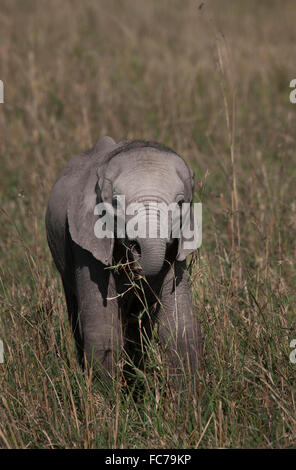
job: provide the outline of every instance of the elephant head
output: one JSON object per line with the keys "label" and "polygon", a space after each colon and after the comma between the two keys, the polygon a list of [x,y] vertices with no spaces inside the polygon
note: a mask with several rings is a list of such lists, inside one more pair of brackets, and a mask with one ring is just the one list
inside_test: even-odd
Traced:
{"label": "elephant head", "polygon": [[[180,156],[171,150],[157,143],[140,141],[131,141],[112,147],[105,156],[103,163],[94,172],[92,166],[85,178],[84,187],[80,194],[73,198],[68,209],[68,216],[70,232],[74,241],[84,248],[90,251],[97,259],[106,264],[111,264],[115,237],[130,248],[144,275],[151,276],[157,275],[163,267],[167,248],[174,242],[174,235],[173,230],[174,220],[168,222],[168,229],[164,236],[161,230],[161,208],[173,206],[179,211],[184,203],[188,203],[191,220],[193,215],[192,207],[193,189],[194,184],[192,171]],[[116,232],[116,227],[109,238],[98,239],[94,233],[94,226],[97,220],[95,208],[97,203],[103,202],[117,218],[123,216],[117,201],[122,200],[123,195],[125,203],[125,235]],[[178,241],[177,260],[181,261],[196,248],[187,248],[184,244],[184,237],[181,232]],[[137,217],[137,224],[148,228],[144,237],[137,235],[137,231],[133,230],[134,216],[130,211],[134,204],[138,204]],[[152,239],[148,230],[152,223],[156,229],[155,235]]]}

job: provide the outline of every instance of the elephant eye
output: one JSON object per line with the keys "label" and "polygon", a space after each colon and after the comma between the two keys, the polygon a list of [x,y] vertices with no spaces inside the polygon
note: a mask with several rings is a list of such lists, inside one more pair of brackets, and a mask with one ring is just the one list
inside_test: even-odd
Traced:
{"label": "elephant eye", "polygon": [[183,207],[182,206],[185,202],[185,200],[184,199],[180,199],[177,203],[179,207]]}

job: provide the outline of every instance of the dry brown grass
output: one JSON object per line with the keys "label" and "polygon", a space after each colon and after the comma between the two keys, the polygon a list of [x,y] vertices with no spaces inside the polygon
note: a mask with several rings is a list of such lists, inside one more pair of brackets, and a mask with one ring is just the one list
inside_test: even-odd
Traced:
{"label": "dry brown grass", "polygon": [[[296,11],[292,0],[259,1],[210,0],[199,10],[199,2],[188,0],[134,0],[66,1],[0,0],[0,77],[5,83],[5,104],[0,104],[1,206],[1,296],[0,335],[5,347],[5,363],[0,366],[0,442],[3,447],[292,447],[296,442],[295,366],[289,362],[289,343],[295,337],[295,235],[296,223],[295,106],[289,102],[289,82],[295,75]],[[165,400],[163,377],[151,373],[143,378],[146,386],[141,403],[117,390],[112,403],[108,406],[76,365],[61,286],[46,245],[43,219],[48,194],[55,177],[68,159],[107,134],[118,140],[138,138],[157,140],[172,147],[188,161],[195,171],[197,184],[196,199],[203,202],[203,245],[192,266],[192,291],[204,338],[204,394],[197,408],[188,397],[179,413]],[[149,352],[151,369],[162,371],[156,349]]]}

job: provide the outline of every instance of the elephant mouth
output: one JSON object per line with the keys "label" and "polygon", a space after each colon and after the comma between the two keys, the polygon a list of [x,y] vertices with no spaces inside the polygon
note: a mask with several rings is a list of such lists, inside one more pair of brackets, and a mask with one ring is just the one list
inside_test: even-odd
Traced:
{"label": "elephant mouth", "polygon": [[141,248],[138,242],[136,241],[132,241],[130,245],[130,250],[133,257],[134,261],[139,261],[141,257]]}
{"label": "elephant mouth", "polygon": [[141,271],[141,267],[139,263],[139,262],[141,258],[141,248],[138,242],[134,240],[130,241],[131,240],[125,240],[123,244],[126,250],[126,253],[131,264],[133,271],[139,272]]}
{"label": "elephant mouth", "polygon": [[[126,250],[126,254],[133,272],[135,274],[142,276],[145,272],[142,265],[141,261],[142,257],[142,253],[141,247],[139,242],[135,240],[130,240],[126,239],[123,244]],[[163,261],[168,268],[176,257],[178,249],[178,239],[171,239],[166,243],[165,250],[164,259]],[[151,274],[152,276],[158,273],[153,274],[155,273]]]}
{"label": "elephant mouth", "polygon": [[129,252],[132,263],[132,268],[139,274],[144,275],[149,277],[157,275],[162,268],[166,252],[166,239],[155,240],[145,239],[137,238],[139,239],[130,240],[128,244],[129,248]]}

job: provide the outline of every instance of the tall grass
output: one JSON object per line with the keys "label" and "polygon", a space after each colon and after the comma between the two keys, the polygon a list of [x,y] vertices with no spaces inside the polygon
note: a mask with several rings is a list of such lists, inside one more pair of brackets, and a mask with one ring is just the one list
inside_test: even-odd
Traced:
{"label": "tall grass", "polygon": [[[289,82],[294,77],[295,9],[292,0],[247,1],[213,0],[200,7],[194,0],[132,1],[105,0],[67,1],[2,0],[0,19],[0,76],[5,88],[5,104],[0,104],[1,206],[1,289],[0,338],[4,343],[4,364],[0,364],[0,442],[2,448],[189,447],[293,447],[296,441],[295,366],[289,361],[290,341],[295,337],[295,236],[296,222],[295,107],[289,101]],[[103,134],[119,140],[138,138],[157,140],[179,152],[194,169],[196,177],[196,201],[203,201],[203,245],[190,264],[191,289],[197,316],[201,322],[204,341],[202,376],[203,392],[197,403],[188,389],[177,410],[168,384],[166,362],[155,342],[147,345],[145,371],[133,370],[142,393],[137,399],[121,373],[111,400],[105,401],[98,388],[77,365],[61,284],[47,248],[43,221],[48,194],[57,175],[70,157],[92,145]]]}

